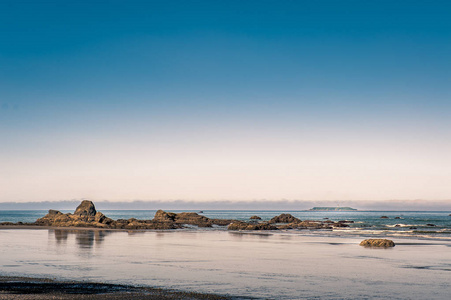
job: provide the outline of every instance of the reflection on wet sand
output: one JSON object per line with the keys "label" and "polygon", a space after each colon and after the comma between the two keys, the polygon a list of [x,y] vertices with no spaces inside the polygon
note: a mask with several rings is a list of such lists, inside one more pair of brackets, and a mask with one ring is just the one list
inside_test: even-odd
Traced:
{"label": "reflection on wet sand", "polygon": [[76,243],[80,248],[91,248],[95,245],[100,246],[104,240],[106,236],[110,234],[110,232],[101,230],[88,230],[66,229],[52,229],[54,230],[49,230],[49,234],[53,234],[55,238],[57,245],[65,244],[68,239],[68,237],[74,235]]}

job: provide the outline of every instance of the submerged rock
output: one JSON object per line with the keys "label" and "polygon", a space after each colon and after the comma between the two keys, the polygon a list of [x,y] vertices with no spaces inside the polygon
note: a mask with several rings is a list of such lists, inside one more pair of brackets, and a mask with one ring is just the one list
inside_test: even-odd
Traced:
{"label": "submerged rock", "polygon": [[261,217],[254,215],[255,216],[251,216],[250,219],[253,220],[261,220]]}
{"label": "submerged rock", "polygon": [[383,248],[394,247],[395,245],[395,244],[392,240],[384,239],[365,239],[367,240],[363,240],[360,244],[360,246],[369,247],[376,247]]}
{"label": "submerged rock", "polygon": [[379,218],[384,219],[388,219],[390,218],[386,216],[382,216]]}

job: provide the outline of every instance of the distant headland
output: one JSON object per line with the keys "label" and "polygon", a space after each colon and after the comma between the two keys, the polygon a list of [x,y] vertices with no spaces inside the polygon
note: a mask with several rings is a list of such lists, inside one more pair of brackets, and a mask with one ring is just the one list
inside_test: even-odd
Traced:
{"label": "distant headland", "polygon": [[311,211],[356,211],[358,210],[350,207],[314,207],[309,210]]}

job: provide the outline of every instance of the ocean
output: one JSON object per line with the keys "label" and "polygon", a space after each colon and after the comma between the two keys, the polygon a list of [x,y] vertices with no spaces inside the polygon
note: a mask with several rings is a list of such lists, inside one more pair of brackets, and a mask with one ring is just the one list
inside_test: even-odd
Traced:
{"label": "ocean", "polygon": [[[289,213],[302,220],[318,220],[323,221],[327,219],[334,221],[346,220],[353,221],[349,228],[343,228],[331,230],[294,230],[302,234],[332,235],[369,236],[391,236],[423,238],[451,238],[451,216],[449,211],[250,211],[228,210],[206,210],[199,214],[210,218],[233,219],[248,221],[251,216],[256,215],[262,218],[262,221],[268,221],[273,217],[283,213]],[[10,211],[0,210],[0,222],[33,222],[37,219],[44,216],[48,212],[43,210],[20,210]],[[101,210],[105,215],[113,219],[127,219],[131,218],[142,219],[151,219],[154,217],[156,210]],[[223,227],[207,228],[198,228],[190,226],[186,229],[193,230],[227,230]],[[63,210],[64,213],[71,212],[74,210]],[[182,212],[182,210],[172,210],[172,212]],[[384,216],[388,218],[380,218]]]}

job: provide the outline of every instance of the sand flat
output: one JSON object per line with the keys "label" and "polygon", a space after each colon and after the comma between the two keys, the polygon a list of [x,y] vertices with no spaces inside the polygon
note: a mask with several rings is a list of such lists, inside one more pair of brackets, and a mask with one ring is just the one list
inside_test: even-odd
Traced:
{"label": "sand flat", "polygon": [[144,286],[176,290],[259,298],[290,299],[317,297],[324,299],[379,297],[395,299],[411,299],[427,298],[434,294],[434,299],[446,299],[451,292],[449,281],[451,258],[449,241],[406,239],[395,240],[397,246],[391,249],[367,249],[358,245],[362,238],[313,236],[283,232],[238,232],[216,231],[116,231],[65,229],[31,230],[22,229],[18,230],[0,230],[0,265],[3,275],[15,275],[95,282]]}

